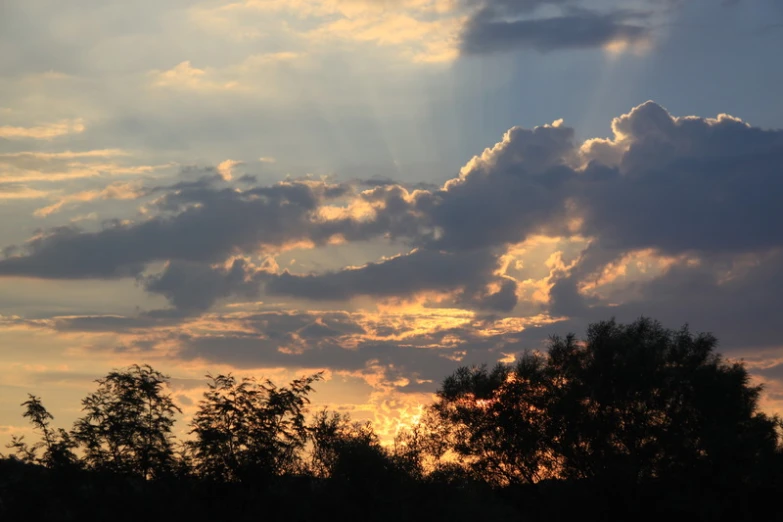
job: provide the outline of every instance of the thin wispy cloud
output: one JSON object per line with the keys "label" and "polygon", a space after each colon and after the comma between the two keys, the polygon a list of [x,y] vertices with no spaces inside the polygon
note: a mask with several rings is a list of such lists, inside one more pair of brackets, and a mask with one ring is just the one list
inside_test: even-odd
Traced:
{"label": "thin wispy cloud", "polygon": [[81,119],[75,119],[73,120],[66,120],[42,125],[32,126],[14,126],[6,125],[0,126],[0,138],[13,139],[27,139],[48,140],[65,135],[84,132],[86,127]]}

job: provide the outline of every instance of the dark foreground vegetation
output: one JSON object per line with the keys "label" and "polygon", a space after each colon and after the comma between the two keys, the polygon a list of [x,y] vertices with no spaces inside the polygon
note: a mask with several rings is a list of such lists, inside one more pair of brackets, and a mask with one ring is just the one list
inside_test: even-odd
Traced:
{"label": "dark foreground vegetation", "polygon": [[758,411],[760,388],[751,385],[744,366],[727,362],[714,352],[716,340],[709,335],[693,335],[685,328],[673,332],[646,318],[629,325],[604,322],[591,325],[582,343],[573,336],[551,339],[548,354],[528,354],[513,365],[460,369],[442,382],[437,399],[419,424],[399,434],[392,446],[382,446],[372,428],[331,412],[307,413],[308,398],[321,374],[298,379],[283,387],[227,375],[209,376],[209,388],[190,424],[190,439],[177,442],[171,434],[178,409],[166,391],[167,377],[148,366],[133,366],[99,379],[97,390],[82,401],[83,415],[69,431],[52,427],[53,418],[33,394],[23,405],[25,415],[41,437],[37,443],[14,439],[11,455],[0,460],[0,521],[82,521],[167,520],[172,521],[329,520],[522,520],[657,520],[668,516],[691,520],[783,520],[783,458],[780,420]]}

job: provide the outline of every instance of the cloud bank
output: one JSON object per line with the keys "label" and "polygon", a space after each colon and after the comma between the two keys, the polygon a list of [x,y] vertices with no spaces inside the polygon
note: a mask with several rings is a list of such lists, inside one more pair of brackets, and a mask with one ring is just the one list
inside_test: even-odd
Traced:
{"label": "cloud bank", "polygon": [[[109,222],[90,230],[67,225],[40,230],[24,244],[11,246],[0,263],[0,277],[52,280],[136,280],[148,294],[166,299],[169,308],[141,310],[136,316],[94,315],[12,320],[13,324],[71,334],[121,337],[101,349],[119,353],[164,353],[189,361],[211,361],[246,367],[325,367],[398,391],[416,393],[430,390],[440,377],[458,364],[505,360],[542,343],[551,333],[581,332],[587,323],[614,316],[623,321],[647,314],[674,326],[690,321],[694,328],[716,332],[729,352],[739,355],[780,345],[776,314],[783,304],[783,175],[783,131],[757,128],[732,116],[676,117],[654,102],[645,102],[611,121],[611,137],[577,141],[575,130],[560,121],[530,129],[513,127],[492,147],[471,159],[454,178],[439,186],[408,186],[392,181],[291,179],[266,185],[225,175],[225,168],[182,171],[179,183],[137,186],[133,197],[144,211],[131,220]],[[361,251],[368,261],[319,270],[305,269],[303,263],[340,250]],[[395,254],[372,254],[382,248]]]}

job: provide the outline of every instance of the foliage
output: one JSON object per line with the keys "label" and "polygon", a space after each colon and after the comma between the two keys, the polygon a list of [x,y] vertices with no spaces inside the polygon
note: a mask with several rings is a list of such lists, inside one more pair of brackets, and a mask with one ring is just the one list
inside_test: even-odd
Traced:
{"label": "foliage", "polygon": [[172,428],[175,422],[174,414],[181,411],[173,402],[170,395],[164,393],[164,387],[168,382],[168,377],[146,365],[134,365],[124,371],[111,371],[106,377],[98,380],[98,390],[83,399],[82,404],[85,415],[76,421],[73,431],[73,437],[84,451],[84,462],[88,468],[131,474],[146,478],[163,476],[171,472],[174,466],[174,452],[172,436]]}
{"label": "foliage", "polygon": [[189,443],[193,458],[194,470],[197,474],[211,479],[231,482],[259,478],[294,471],[299,463],[299,451],[306,445],[308,433],[305,415],[313,383],[322,379],[322,373],[295,380],[287,387],[276,387],[269,379],[261,383],[247,377],[238,382],[232,375],[208,376],[211,380],[191,424],[191,433],[195,435],[195,440]]}
{"label": "foliage", "polygon": [[625,520],[646,510],[656,515],[715,520],[751,520],[780,508],[774,500],[783,492],[783,457],[780,420],[759,411],[760,386],[753,386],[743,364],[728,362],[715,352],[716,339],[708,334],[692,335],[686,327],[673,331],[644,318],[626,326],[609,320],[591,325],[583,342],[572,335],[550,338],[547,354],[527,353],[514,364],[460,368],[441,383],[436,402],[424,410],[420,423],[400,431],[391,445],[382,444],[371,423],[353,422],[348,415],[323,410],[308,418],[309,396],[322,373],[296,379],[286,386],[229,375],[212,376],[190,424],[192,439],[177,443],[172,432],[177,409],[166,389],[169,378],[146,365],[111,371],[82,402],[84,414],[70,432],[52,427],[53,417],[33,394],[21,406],[41,441],[28,445],[21,436],[12,440],[15,457],[0,460],[0,520],[137,520],[141,518],[207,520],[302,520],[325,519],[473,521],[477,519],[558,520]]}
{"label": "foliage", "polygon": [[317,414],[310,429],[313,443],[311,468],[316,476],[351,481],[364,482],[377,476],[390,473],[393,463],[389,454],[381,445],[378,437],[369,422],[363,424],[356,422],[352,423],[349,416],[323,411]]}
{"label": "foliage", "polygon": [[[14,436],[9,446],[14,449],[18,458],[24,462],[37,464],[52,468],[73,468],[79,464],[73,450],[76,445],[69,433],[62,429],[53,429],[50,422],[55,418],[46,409],[38,397],[28,393],[28,400],[21,404],[26,408],[23,417],[28,418],[34,429],[41,434],[42,440],[30,446],[24,440],[24,436]],[[44,449],[43,455],[38,457],[39,449]]]}
{"label": "foliage", "polygon": [[433,409],[450,428],[448,435],[452,450],[483,479],[496,484],[534,483],[546,479],[595,479],[632,482],[682,475],[720,477],[726,480],[751,480],[755,469],[778,450],[777,420],[758,411],[759,386],[750,386],[747,370],[740,363],[726,363],[714,350],[716,339],[708,334],[693,336],[686,327],[678,331],[664,329],[659,323],[643,318],[627,326],[610,321],[590,325],[585,343],[579,343],[573,335],[551,338],[548,355],[527,354],[514,365],[501,364],[490,370],[485,367],[461,368],[443,382]]}

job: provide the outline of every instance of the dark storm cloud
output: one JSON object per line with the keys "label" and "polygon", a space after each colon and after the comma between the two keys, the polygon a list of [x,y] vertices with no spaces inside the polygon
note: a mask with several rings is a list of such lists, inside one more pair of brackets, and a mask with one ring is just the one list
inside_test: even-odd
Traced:
{"label": "dark storm cloud", "polygon": [[600,13],[582,9],[572,9],[561,15],[544,18],[520,19],[506,17],[493,6],[478,10],[469,20],[463,29],[460,45],[462,53],[468,55],[507,51],[518,48],[545,52],[566,49],[580,49],[601,47],[617,41],[632,43],[645,39],[649,34],[650,29],[646,25],[648,14],[623,11],[616,11],[608,13]]}

